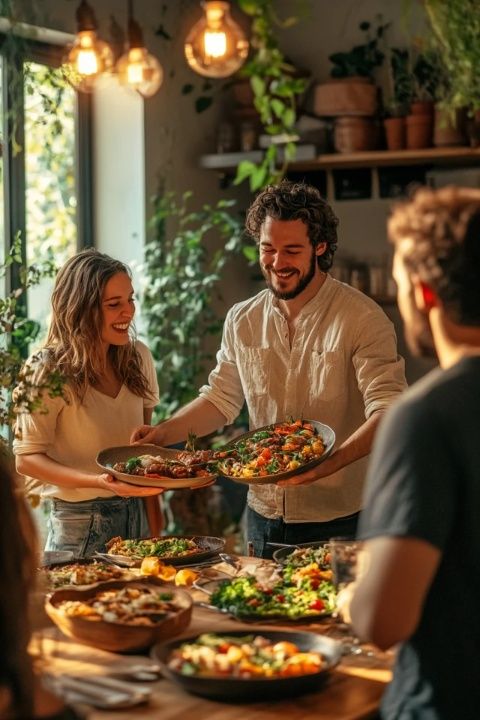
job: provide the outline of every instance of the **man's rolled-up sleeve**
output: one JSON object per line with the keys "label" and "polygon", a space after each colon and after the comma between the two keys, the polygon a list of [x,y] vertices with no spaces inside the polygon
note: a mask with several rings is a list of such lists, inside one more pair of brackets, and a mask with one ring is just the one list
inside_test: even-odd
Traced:
{"label": "man's rolled-up sleeve", "polygon": [[366,418],[370,417],[374,412],[385,409],[389,406],[403,393],[407,386],[404,368],[404,360],[398,355],[396,335],[392,324],[382,311],[378,310],[367,315],[359,325],[354,353],[352,359],[357,379],[358,386],[364,400]]}
{"label": "man's rolled-up sleeve", "polygon": [[234,323],[231,309],[225,320],[221,345],[216,357],[217,364],[208,377],[208,383],[200,388],[199,394],[213,404],[226,418],[226,424],[231,424],[239,414],[244,404],[244,394],[237,366]]}

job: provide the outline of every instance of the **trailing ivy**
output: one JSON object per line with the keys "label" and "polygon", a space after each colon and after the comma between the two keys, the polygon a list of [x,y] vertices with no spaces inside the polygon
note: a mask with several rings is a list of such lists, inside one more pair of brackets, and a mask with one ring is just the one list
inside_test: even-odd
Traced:
{"label": "trailing ivy", "polygon": [[[142,313],[146,321],[146,331],[149,345],[155,360],[160,389],[160,402],[157,407],[156,420],[165,419],[198,394],[198,379],[207,359],[211,359],[204,347],[205,336],[220,334],[223,321],[214,311],[213,302],[217,298],[222,269],[230,256],[241,249],[244,223],[230,210],[236,202],[232,200],[221,200],[215,205],[205,205],[198,211],[189,211],[188,203],[192,193],[186,192],[178,202],[173,192],[154,197],[154,212],[151,223],[155,238],[145,247],[145,262],[141,269],[144,282]],[[216,240],[222,246],[210,254],[206,246]]]}
{"label": "trailing ivy", "polygon": [[[280,49],[274,28],[287,28],[296,23],[299,18],[291,16],[281,21],[274,9],[274,0],[238,0],[239,8],[252,18],[251,37],[252,55],[240,72],[241,76],[248,77],[254,94],[254,104],[259,114],[265,133],[272,135],[283,135],[294,138],[297,116],[297,102],[307,85],[307,79],[295,77],[295,68],[288,62]],[[272,182],[276,182],[284,176],[288,163],[294,160],[296,153],[296,142],[292,140],[280,146],[274,143],[267,149],[262,160],[258,165],[249,161],[244,161],[239,164],[234,184],[239,184],[248,179],[251,191],[255,191]]]}

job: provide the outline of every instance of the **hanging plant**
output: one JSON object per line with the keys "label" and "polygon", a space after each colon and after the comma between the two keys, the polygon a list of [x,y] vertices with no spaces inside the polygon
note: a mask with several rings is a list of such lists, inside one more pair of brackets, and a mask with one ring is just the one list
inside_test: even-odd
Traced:
{"label": "hanging plant", "polygon": [[439,49],[439,53],[449,76],[451,91],[444,99],[444,104],[452,109],[468,107],[471,112],[480,110],[480,17],[478,0],[425,0],[425,8]]}
{"label": "hanging plant", "polygon": [[239,8],[252,18],[251,37],[252,56],[239,73],[243,77],[249,78],[254,97],[254,105],[259,115],[265,133],[274,136],[284,136],[291,139],[281,146],[273,142],[266,151],[262,161],[258,164],[246,160],[239,164],[234,184],[239,184],[248,179],[251,191],[255,191],[270,183],[279,181],[285,174],[288,163],[294,160],[296,153],[295,130],[298,101],[308,84],[307,78],[296,76],[296,69],[288,62],[280,49],[274,28],[287,28],[298,22],[298,17],[291,17],[281,20],[275,12],[273,0],[238,0]]}

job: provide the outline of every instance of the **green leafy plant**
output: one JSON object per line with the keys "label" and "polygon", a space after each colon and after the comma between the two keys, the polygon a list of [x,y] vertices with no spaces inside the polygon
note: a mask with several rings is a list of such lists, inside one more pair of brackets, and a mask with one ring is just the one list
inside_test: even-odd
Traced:
{"label": "green leafy plant", "polygon": [[282,20],[276,14],[273,0],[238,0],[239,8],[252,18],[251,37],[252,55],[240,72],[241,76],[249,78],[254,97],[254,105],[259,114],[265,133],[274,136],[284,136],[292,139],[281,146],[273,142],[266,151],[262,161],[258,164],[246,160],[239,164],[234,183],[239,184],[248,179],[251,191],[257,190],[272,182],[276,182],[284,176],[288,163],[294,160],[296,152],[295,133],[298,101],[307,86],[307,78],[298,77],[294,67],[289,63],[280,49],[278,39],[275,33],[275,28],[287,28],[298,22],[298,18],[293,16]]}
{"label": "green leafy plant", "polygon": [[439,53],[450,78],[450,92],[446,92],[443,100],[444,104],[452,109],[468,107],[471,112],[480,111],[480,17],[478,0],[425,0],[425,8],[436,40],[438,45]]}
{"label": "green leafy plant", "polygon": [[[230,211],[236,201],[221,200],[215,205],[205,205],[198,211],[190,211],[188,205],[192,193],[185,193],[178,202],[173,192],[154,197],[154,212],[151,223],[155,238],[145,246],[145,262],[141,269],[145,284],[143,294],[142,311],[145,318],[148,342],[155,360],[160,388],[160,403],[157,407],[156,420],[166,419],[178,408],[195,397],[198,391],[198,379],[206,360],[210,358],[204,347],[205,336],[220,334],[223,320],[214,312],[213,304],[217,295],[222,270],[230,256],[242,247],[243,223]],[[209,254],[206,244],[216,240],[221,242],[220,248]]]}
{"label": "green leafy plant", "polygon": [[409,105],[412,99],[413,93],[413,79],[410,70],[410,63],[409,52],[407,49],[395,48],[391,48],[390,53],[388,78],[389,76],[390,96],[385,108],[391,117],[401,117],[407,114]]}
{"label": "green leafy plant", "polygon": [[[19,406],[28,411],[36,410],[42,407],[41,395],[46,391],[52,397],[62,394],[63,381],[59,373],[52,373],[42,383],[33,385],[32,378],[32,368],[24,367],[24,360],[30,344],[36,340],[40,326],[26,316],[25,303],[25,294],[28,288],[38,284],[42,278],[54,276],[56,269],[52,256],[42,263],[25,266],[22,261],[20,237],[17,235],[10,251],[0,266],[0,280],[5,281],[13,268],[19,279],[19,287],[0,298],[0,334],[2,339],[0,346],[0,433],[4,441],[15,418],[15,407]],[[14,402],[12,398],[12,390],[16,385],[18,388]]]}
{"label": "green leafy plant", "polygon": [[332,78],[343,78],[357,76],[372,78],[374,69],[382,65],[384,58],[384,54],[380,49],[379,45],[390,23],[382,24],[380,15],[377,18],[377,24],[372,35],[372,27],[370,22],[364,21],[359,24],[359,29],[364,33],[365,39],[364,43],[353,47],[350,51],[333,53],[328,57],[333,65],[331,72]]}

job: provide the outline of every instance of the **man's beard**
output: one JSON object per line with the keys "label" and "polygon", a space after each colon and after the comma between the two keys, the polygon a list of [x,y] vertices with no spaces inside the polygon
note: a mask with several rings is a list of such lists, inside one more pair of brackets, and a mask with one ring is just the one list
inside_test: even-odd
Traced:
{"label": "man's beard", "polygon": [[[315,274],[317,262],[317,257],[313,249],[312,250],[310,265],[305,275],[299,279],[295,287],[291,290],[284,292],[277,289],[270,281],[270,272],[272,272],[261,266],[261,270],[266,282],[268,288],[277,299],[282,300],[290,300],[298,296],[311,282]],[[284,271],[294,270],[298,272],[295,268],[283,268]]]}

